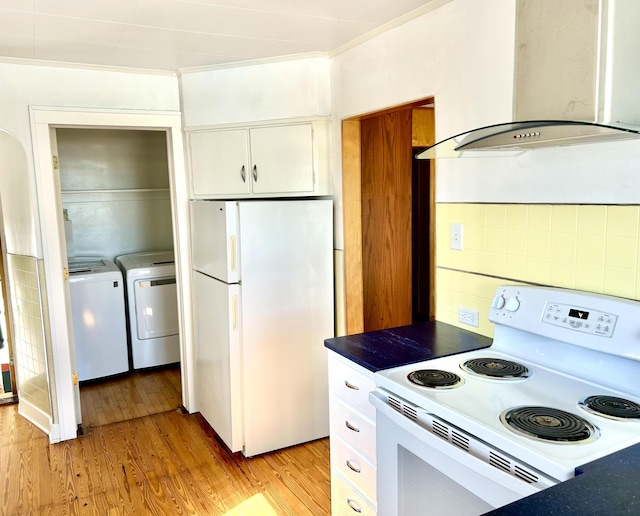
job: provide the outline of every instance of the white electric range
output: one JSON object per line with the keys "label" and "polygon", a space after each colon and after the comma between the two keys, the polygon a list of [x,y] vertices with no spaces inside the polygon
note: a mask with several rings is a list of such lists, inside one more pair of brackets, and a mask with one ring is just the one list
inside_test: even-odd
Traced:
{"label": "white electric range", "polygon": [[378,512],[384,515],[421,513],[430,514],[442,509],[457,515],[475,515],[506,504],[575,476],[578,466],[640,442],[640,302],[562,289],[515,285],[498,287],[488,318],[496,324],[492,347],[376,372],[376,390],[370,397],[377,410]]}

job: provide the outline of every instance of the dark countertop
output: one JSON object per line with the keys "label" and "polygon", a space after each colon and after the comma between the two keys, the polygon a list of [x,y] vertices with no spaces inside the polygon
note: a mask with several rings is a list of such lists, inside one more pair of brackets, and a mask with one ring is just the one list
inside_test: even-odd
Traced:
{"label": "dark countertop", "polygon": [[373,372],[394,367],[487,347],[491,345],[492,339],[440,322],[426,322],[418,324],[334,338],[325,340],[325,346],[335,352],[349,359],[359,365]]}
{"label": "dark countertop", "polygon": [[[490,516],[572,516],[597,515],[601,516],[640,515],[640,443],[582,466],[574,478],[508,505],[489,512]],[[493,340],[438,321],[412,325],[334,338],[325,340],[324,346],[372,372],[490,346]]]}
{"label": "dark countertop", "polygon": [[574,516],[596,515],[601,516],[640,515],[640,443],[587,464],[579,468],[580,475],[559,484],[500,508],[491,511],[486,515],[497,516]]}

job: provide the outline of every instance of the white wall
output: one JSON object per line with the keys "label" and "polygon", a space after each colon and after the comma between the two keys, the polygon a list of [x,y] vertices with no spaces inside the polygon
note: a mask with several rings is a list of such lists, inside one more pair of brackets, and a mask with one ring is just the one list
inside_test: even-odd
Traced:
{"label": "white wall", "polygon": [[[12,177],[10,181],[2,184],[2,195],[11,201],[3,203],[3,212],[7,233],[7,253],[42,257],[39,226],[37,219],[38,214],[29,113],[29,106],[84,107],[96,109],[113,109],[175,111],[179,110],[179,95],[177,78],[172,75],[134,73],[49,66],[35,66],[23,64],[0,63],[0,128],[14,135],[25,149],[28,167],[26,176]],[[7,170],[3,169],[0,173],[7,174]]]}
{"label": "white wall", "polygon": [[63,207],[67,212],[70,222],[65,224],[65,237],[72,236],[73,246],[67,246],[67,256],[104,256],[111,259],[123,254],[145,251],[173,250],[173,232],[168,169],[166,133],[161,131],[92,129],[75,129],[61,128],[56,130]]}
{"label": "white wall", "polygon": [[303,58],[281,61],[256,63],[244,66],[196,71],[184,73],[180,76],[184,125],[188,128],[200,126],[319,116],[328,116],[330,112],[330,101],[329,58],[311,56]]}
{"label": "white wall", "polygon": [[0,128],[0,206],[2,210],[6,251],[10,253],[36,256],[38,227],[37,213],[29,202],[29,180],[27,156],[23,144],[12,135]]}
{"label": "white wall", "polygon": [[333,112],[337,117],[344,118],[382,109],[432,95],[436,97],[436,133],[438,140],[484,123],[499,123],[511,117],[515,22],[515,2],[511,0],[456,0],[379,36],[334,58],[332,64]]}

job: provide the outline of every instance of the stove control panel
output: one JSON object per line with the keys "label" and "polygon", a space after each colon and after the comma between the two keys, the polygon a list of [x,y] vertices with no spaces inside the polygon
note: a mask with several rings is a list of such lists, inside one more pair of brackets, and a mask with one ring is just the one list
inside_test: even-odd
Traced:
{"label": "stove control panel", "polygon": [[590,309],[581,308],[558,303],[547,302],[544,311],[542,321],[546,323],[581,332],[606,337],[611,337],[617,321],[618,316],[612,314]]}
{"label": "stove control panel", "polygon": [[494,298],[492,302],[491,307],[497,310],[501,310],[502,309],[508,312],[516,312],[520,306],[520,302],[517,296],[505,298],[502,294],[497,294]]}

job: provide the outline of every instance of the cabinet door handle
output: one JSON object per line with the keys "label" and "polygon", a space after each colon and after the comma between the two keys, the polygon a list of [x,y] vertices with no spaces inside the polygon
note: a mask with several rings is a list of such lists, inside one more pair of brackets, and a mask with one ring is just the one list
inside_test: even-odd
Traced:
{"label": "cabinet door handle", "polygon": [[359,387],[351,383],[347,380],[344,381],[346,387],[353,390],[359,390]]}
{"label": "cabinet door handle", "polygon": [[257,165],[254,164],[253,169],[253,179],[256,183],[258,179],[258,174]]}
{"label": "cabinet door handle", "polygon": [[360,429],[356,426],[352,424],[347,420],[345,420],[345,426],[352,431],[360,433]]}
{"label": "cabinet door handle", "polygon": [[360,467],[357,463],[353,462],[349,459],[346,460],[346,465],[353,471],[357,473],[359,473],[361,472],[361,468]]}
{"label": "cabinet door handle", "polygon": [[244,164],[241,169],[241,176],[243,183],[246,182],[246,168]]}
{"label": "cabinet door handle", "polygon": [[357,513],[361,513],[363,511],[362,510],[359,504],[354,500],[350,498],[347,498],[347,504],[353,511]]}

